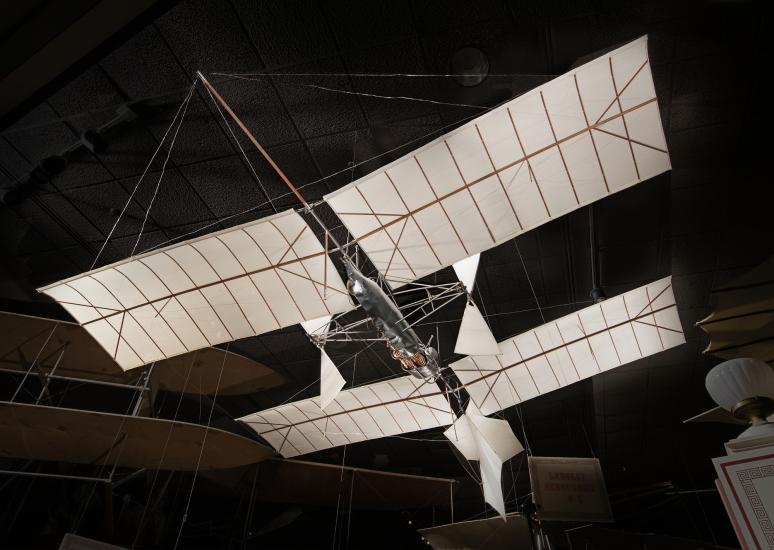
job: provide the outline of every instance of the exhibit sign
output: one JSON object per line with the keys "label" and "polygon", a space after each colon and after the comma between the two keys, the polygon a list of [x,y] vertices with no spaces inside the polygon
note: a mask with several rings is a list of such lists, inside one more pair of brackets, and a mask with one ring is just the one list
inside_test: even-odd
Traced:
{"label": "exhibit sign", "polygon": [[542,520],[571,521],[614,522],[599,461],[595,458],[543,457],[529,457],[528,461],[533,497],[538,516]]}

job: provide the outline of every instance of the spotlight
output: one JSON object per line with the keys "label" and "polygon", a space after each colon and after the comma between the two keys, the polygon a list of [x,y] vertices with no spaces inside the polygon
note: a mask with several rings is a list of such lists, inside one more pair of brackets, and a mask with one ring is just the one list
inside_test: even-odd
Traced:
{"label": "spotlight", "polygon": [[455,52],[452,58],[451,63],[452,72],[456,81],[461,85],[466,87],[470,87],[478,85],[485,79],[488,74],[489,68],[489,63],[485,54],[479,49],[472,47],[466,47],[460,49]]}

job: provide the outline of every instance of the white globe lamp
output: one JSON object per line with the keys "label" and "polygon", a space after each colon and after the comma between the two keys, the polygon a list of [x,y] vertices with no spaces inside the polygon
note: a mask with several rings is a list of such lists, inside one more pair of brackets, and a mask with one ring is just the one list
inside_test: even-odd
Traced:
{"label": "white globe lamp", "polygon": [[706,389],[714,401],[722,408],[730,412],[736,417],[750,423],[751,427],[739,437],[750,437],[770,434],[774,434],[774,424],[767,422],[767,417],[774,415],[774,368],[762,361],[751,358],[735,358],[719,364],[709,371],[705,379]]}

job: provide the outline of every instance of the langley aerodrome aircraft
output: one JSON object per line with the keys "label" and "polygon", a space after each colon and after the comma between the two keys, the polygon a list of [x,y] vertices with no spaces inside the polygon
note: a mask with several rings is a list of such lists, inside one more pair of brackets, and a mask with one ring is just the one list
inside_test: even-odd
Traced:
{"label": "langley aerodrome aircraft", "polygon": [[[321,353],[320,396],[253,413],[240,419],[286,458],[340,445],[447,425],[445,434],[467,459],[480,461],[485,500],[501,514],[505,513],[500,481],[501,465],[523,449],[506,422],[486,416],[594,375],[681,344],[684,340],[669,276],[497,343],[471,295],[480,253],[572,211],[643,182],[671,168],[648,58],[647,41],[644,37],[608,53],[498,107],[323,198],[352,237],[340,244],[318,214],[319,204],[309,204],[202,74],[199,79],[217,105],[230,115],[297,197],[301,207],[123,260],[39,289],[60,303],[125,371],[211,346],[301,323]],[[384,343],[405,375],[343,391],[344,379],[325,352],[326,343],[340,340]],[[432,341],[414,329],[419,321],[459,297],[468,301],[454,351],[464,357],[448,365],[441,365]],[[417,280],[452,265],[461,282],[431,286]],[[379,271],[376,281],[362,274],[354,250],[362,251]],[[363,320],[343,325],[339,317],[355,308],[363,311]],[[399,308],[394,297],[402,293],[420,297]],[[322,243],[302,215],[319,225],[325,236]]]}

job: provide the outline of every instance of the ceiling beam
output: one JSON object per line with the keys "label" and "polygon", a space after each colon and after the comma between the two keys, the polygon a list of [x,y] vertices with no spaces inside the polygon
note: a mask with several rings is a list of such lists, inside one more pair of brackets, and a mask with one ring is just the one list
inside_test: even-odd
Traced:
{"label": "ceiling beam", "polygon": [[35,12],[3,38],[0,52],[0,128],[4,128],[39,101],[59,83],[75,75],[95,53],[104,52],[101,46],[108,46],[119,34],[126,38],[129,31],[136,29],[138,24],[143,24],[160,13],[158,8],[166,9],[172,2],[165,0],[73,0],[69,2],[51,2]]}

